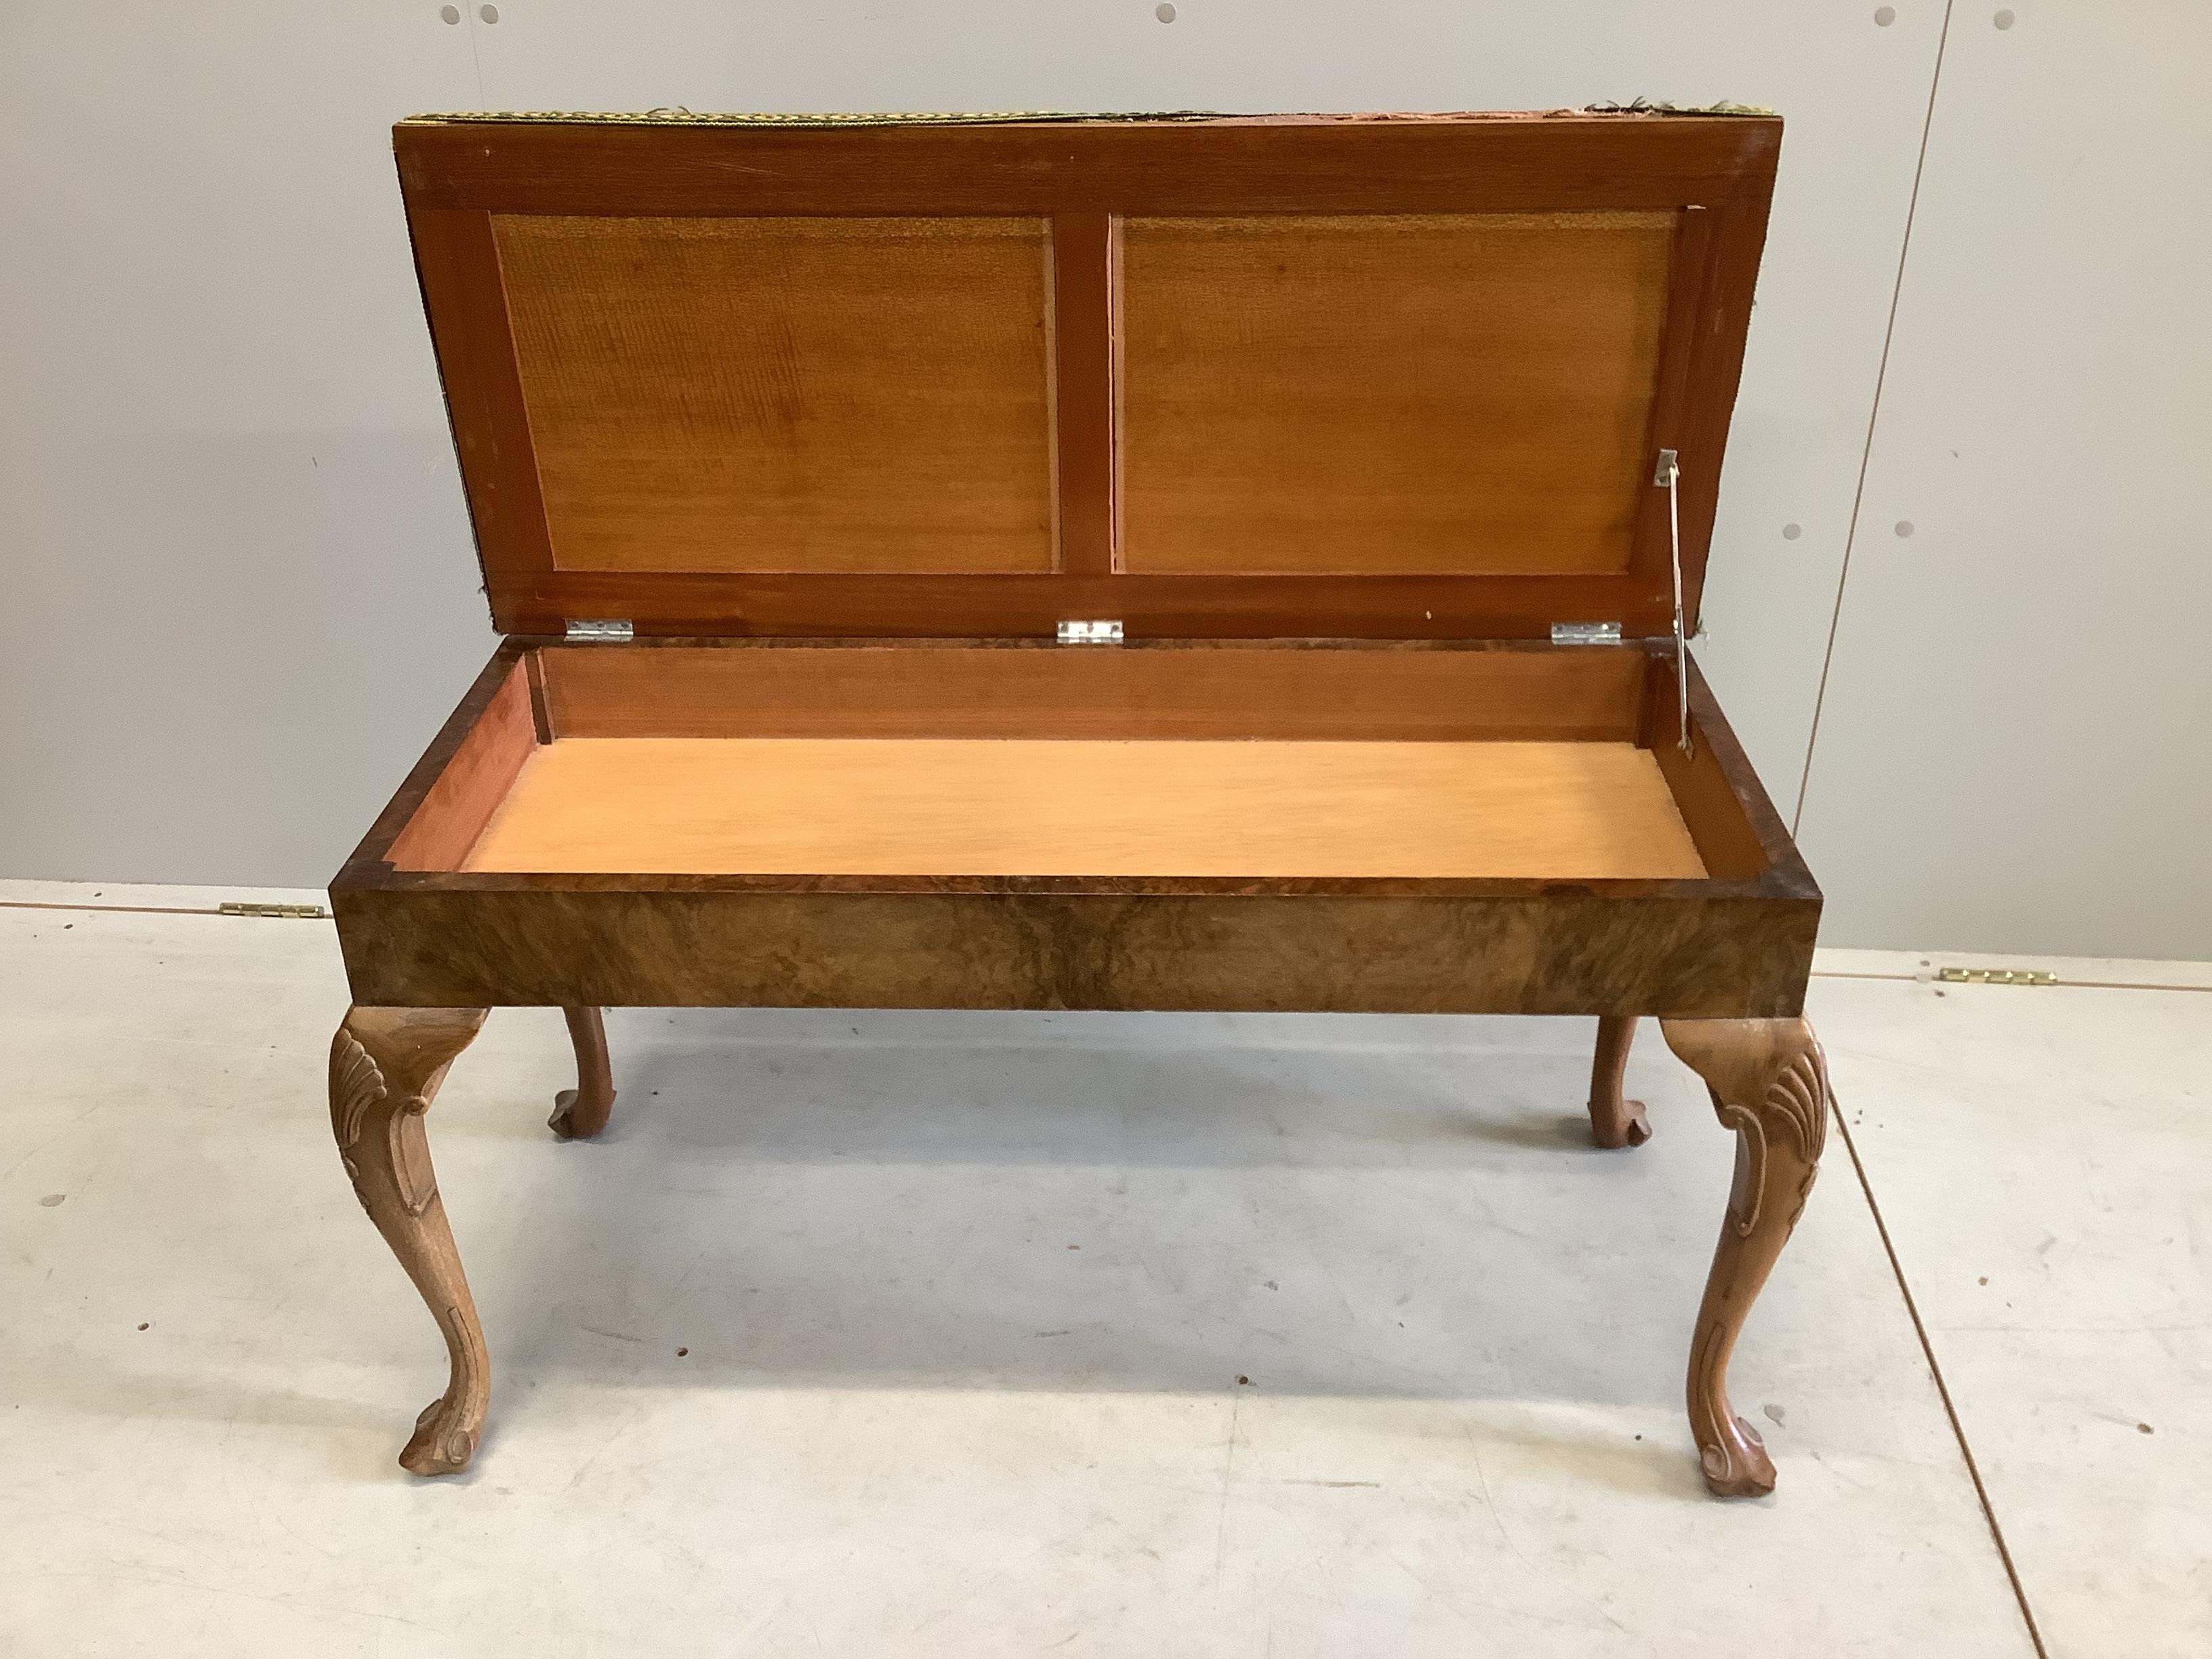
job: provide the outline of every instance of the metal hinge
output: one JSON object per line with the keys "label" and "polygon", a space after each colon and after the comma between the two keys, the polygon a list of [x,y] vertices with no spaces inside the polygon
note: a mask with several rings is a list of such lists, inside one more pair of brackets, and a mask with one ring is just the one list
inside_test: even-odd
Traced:
{"label": "metal hinge", "polygon": [[568,619],[564,623],[564,638],[569,642],[608,642],[628,641],[634,638],[633,624],[629,619]]}
{"label": "metal hinge", "polygon": [[322,906],[315,905],[225,902],[218,906],[218,914],[224,915],[264,918],[323,919],[329,917],[330,912]]}
{"label": "metal hinge", "polygon": [[1589,645],[1594,644],[1620,644],[1622,639],[1621,623],[1616,622],[1596,623],[1555,623],[1551,625],[1550,638],[1553,644]]}
{"label": "metal hinge", "polygon": [[2046,971],[1957,967],[1945,967],[1936,972],[1936,978],[1942,982],[2024,986],[2048,986],[2058,983],[2055,973]]}
{"label": "metal hinge", "polygon": [[1062,620],[1057,623],[1057,642],[1062,644],[1119,644],[1124,640],[1124,624],[1120,619],[1106,620]]}

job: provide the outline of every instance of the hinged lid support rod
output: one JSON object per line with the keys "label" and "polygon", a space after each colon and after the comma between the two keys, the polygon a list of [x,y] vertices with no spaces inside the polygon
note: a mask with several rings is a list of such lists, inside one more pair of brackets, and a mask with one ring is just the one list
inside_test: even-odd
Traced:
{"label": "hinged lid support rod", "polygon": [[1654,479],[1655,486],[1663,486],[1668,492],[1673,609],[1673,630],[1676,662],[1678,699],[1678,746],[1685,756],[1694,753],[1688,718],[1687,662],[1679,507],[1679,461],[1676,449],[1661,449]]}

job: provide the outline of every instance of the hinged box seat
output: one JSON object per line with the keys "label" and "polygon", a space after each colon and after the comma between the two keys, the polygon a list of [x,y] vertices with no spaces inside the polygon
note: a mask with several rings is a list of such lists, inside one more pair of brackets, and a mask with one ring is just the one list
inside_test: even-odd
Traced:
{"label": "hinged box seat", "polygon": [[1771,1465],[1724,1397],[1733,1335],[1809,1188],[1827,1109],[1818,1048],[1800,1018],[1820,898],[1688,654],[1779,136],[1772,119],[1625,115],[915,122],[423,118],[397,129],[401,179],[495,621],[508,638],[331,890],[356,1003],[333,1047],[332,1120],[358,1189],[447,1332],[453,1376],[402,1457],[422,1473],[466,1463],[488,1400],[488,1361],[429,1167],[421,1116],[439,1078],[492,1006],[566,1007],[581,1068],[556,1130],[595,1133],[613,1097],[598,1010],[609,1005],[1501,1012],[1599,1015],[1593,1131],[1615,1146],[1649,1133],[1620,1081],[1636,1018],[1656,1015],[1747,1149],[1691,1360],[1691,1425],[1716,1492],[1765,1491]]}

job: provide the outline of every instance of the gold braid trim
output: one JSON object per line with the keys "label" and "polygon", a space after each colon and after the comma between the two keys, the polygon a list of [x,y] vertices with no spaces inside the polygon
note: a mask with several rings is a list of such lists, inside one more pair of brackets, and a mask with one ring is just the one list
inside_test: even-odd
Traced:
{"label": "gold braid trim", "polygon": [[1069,121],[1170,121],[1218,118],[1213,112],[1178,112],[1146,114],[1029,112],[859,112],[855,113],[694,112],[679,107],[638,112],[471,112],[415,115],[401,125],[469,123],[526,123],[618,125],[684,125],[802,128],[968,125]]}
{"label": "gold braid trim", "polygon": [[1085,122],[1136,123],[1224,120],[1363,122],[1444,120],[1524,120],[1581,117],[1772,116],[1775,111],[1725,102],[1695,109],[1638,101],[1535,112],[1316,112],[1245,114],[1216,111],[1128,112],[695,112],[679,106],[634,112],[462,112],[413,115],[401,125],[471,123],[523,123],[613,125],[674,125],[819,129],[825,128]]}

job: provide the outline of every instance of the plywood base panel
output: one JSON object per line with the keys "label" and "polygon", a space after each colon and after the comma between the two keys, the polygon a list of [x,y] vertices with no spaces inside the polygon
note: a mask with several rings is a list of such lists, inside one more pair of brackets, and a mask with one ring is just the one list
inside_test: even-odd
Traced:
{"label": "plywood base panel", "polygon": [[1706,873],[1651,752],[1626,743],[1410,743],[655,738],[566,738],[538,749],[465,862],[470,871],[841,874],[1702,878]]}

